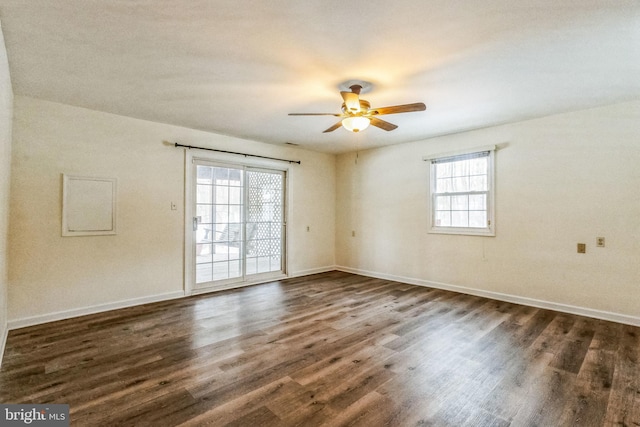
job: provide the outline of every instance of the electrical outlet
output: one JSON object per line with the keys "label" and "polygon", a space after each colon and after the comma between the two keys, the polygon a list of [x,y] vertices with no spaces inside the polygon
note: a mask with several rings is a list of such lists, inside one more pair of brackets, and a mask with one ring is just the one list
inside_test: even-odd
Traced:
{"label": "electrical outlet", "polygon": [[586,253],[586,244],[582,243],[578,243],[577,246],[577,253],[581,253],[582,254]]}
{"label": "electrical outlet", "polygon": [[177,210],[177,204],[175,202],[171,202],[171,210]]}
{"label": "electrical outlet", "polygon": [[596,239],[596,243],[597,247],[605,247],[605,238],[603,237],[597,237]]}
{"label": "electrical outlet", "polygon": [[352,237],[355,237],[355,231],[352,231]]}
{"label": "electrical outlet", "polygon": [[307,226],[306,229],[307,232],[310,232],[310,226]]}

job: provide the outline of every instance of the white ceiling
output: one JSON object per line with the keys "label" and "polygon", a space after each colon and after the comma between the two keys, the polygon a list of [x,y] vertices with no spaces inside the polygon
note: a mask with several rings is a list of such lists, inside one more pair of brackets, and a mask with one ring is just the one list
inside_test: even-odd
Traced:
{"label": "white ceiling", "polygon": [[[314,150],[335,153],[399,143],[557,113],[640,99],[640,0],[399,0],[394,2],[378,0],[325,1],[279,0],[223,1],[181,0],[0,0],[0,14],[15,93],[107,112],[277,144],[292,143]],[[322,131],[338,121],[335,117],[291,117],[290,112],[340,112],[339,83],[357,78],[373,83],[373,89],[363,97],[376,107],[424,101],[428,110],[382,117],[400,127],[390,133],[373,127],[355,135],[341,128],[325,135]]]}

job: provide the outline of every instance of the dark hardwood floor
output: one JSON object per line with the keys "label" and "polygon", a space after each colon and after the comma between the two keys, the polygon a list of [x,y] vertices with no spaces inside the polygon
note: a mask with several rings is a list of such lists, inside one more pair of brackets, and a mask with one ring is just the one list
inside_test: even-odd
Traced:
{"label": "dark hardwood floor", "polygon": [[337,425],[388,426],[640,426],[640,328],[471,296],[338,272],[332,272],[234,290],[136,307],[10,331],[0,377],[0,403],[69,403],[74,426],[172,426],[176,425],[295,426]]}

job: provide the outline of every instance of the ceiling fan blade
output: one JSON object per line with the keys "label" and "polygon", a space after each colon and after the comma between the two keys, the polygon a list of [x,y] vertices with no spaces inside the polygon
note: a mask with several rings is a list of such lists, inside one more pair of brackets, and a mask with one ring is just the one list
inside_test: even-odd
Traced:
{"label": "ceiling fan blade", "polygon": [[341,127],[342,126],[342,122],[340,121],[324,131],[322,132],[325,133],[331,132]]}
{"label": "ceiling fan blade", "polygon": [[342,115],[343,114],[331,113],[288,113],[288,115],[293,116],[330,116],[341,117]]}
{"label": "ceiling fan blade", "polygon": [[397,128],[398,126],[383,120],[374,117],[370,117],[370,124],[386,131],[391,131]]}
{"label": "ceiling fan blade", "polygon": [[423,103],[414,103],[412,104],[407,104],[394,106],[375,108],[370,109],[368,113],[375,115],[392,114],[409,112],[422,111],[426,110],[426,105]]}
{"label": "ceiling fan blade", "polygon": [[346,108],[349,112],[353,114],[357,113],[361,111],[359,97],[357,93],[342,91],[340,93],[344,101]]}

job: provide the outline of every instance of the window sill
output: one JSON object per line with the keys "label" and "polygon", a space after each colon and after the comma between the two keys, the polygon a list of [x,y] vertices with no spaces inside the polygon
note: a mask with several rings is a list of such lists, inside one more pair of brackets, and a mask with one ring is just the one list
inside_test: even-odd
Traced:
{"label": "window sill", "polygon": [[495,231],[491,229],[478,229],[456,228],[433,228],[428,231],[429,234],[438,234],[459,235],[478,236],[491,237],[495,237]]}

